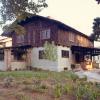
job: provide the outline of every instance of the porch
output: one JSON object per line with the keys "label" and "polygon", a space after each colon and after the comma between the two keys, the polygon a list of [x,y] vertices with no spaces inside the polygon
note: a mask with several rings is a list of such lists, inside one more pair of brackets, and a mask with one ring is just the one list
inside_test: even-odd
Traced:
{"label": "porch", "polygon": [[30,58],[31,54],[31,46],[27,45],[23,46],[13,47],[8,47],[0,49],[0,53],[2,50],[3,54],[2,52],[2,58],[3,56],[2,63],[0,60],[0,66],[1,64],[0,68],[1,66],[4,67],[0,69],[3,70],[21,70],[28,69],[31,65],[31,56]]}
{"label": "porch", "polygon": [[76,62],[73,62],[77,65],[80,65],[82,69],[89,70],[90,70],[97,67],[97,65],[99,69],[99,64],[95,62],[93,58],[98,55],[100,55],[100,49],[98,48],[92,48],[86,47],[76,46],[72,46],[71,49],[72,53],[74,56],[74,61]]}

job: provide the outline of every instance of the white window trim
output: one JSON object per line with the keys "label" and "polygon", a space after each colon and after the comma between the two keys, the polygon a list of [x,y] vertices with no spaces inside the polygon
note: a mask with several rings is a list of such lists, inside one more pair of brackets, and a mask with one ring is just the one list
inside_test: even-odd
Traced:
{"label": "white window trim", "polygon": [[50,39],[50,29],[44,29],[46,30],[42,30],[40,34],[40,39],[43,39],[41,40],[46,39]]}

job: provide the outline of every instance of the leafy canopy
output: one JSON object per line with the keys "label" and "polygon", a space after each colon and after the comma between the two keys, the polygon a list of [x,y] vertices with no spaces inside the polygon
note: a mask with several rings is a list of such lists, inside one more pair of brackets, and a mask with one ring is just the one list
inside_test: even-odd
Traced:
{"label": "leafy canopy", "polygon": [[19,33],[21,34],[25,33],[25,31],[24,27],[23,27],[20,25],[18,25],[18,22],[22,20],[24,20],[28,17],[30,17],[34,15],[32,14],[36,14],[43,10],[43,8],[46,8],[48,6],[46,2],[46,0],[0,0],[0,13],[2,21],[1,21],[0,25],[5,23],[6,21],[11,20],[16,20],[11,24],[7,25],[3,27],[4,32],[10,32],[14,31],[19,34]]}
{"label": "leafy canopy", "polygon": [[95,17],[93,24],[93,34],[91,34],[91,39],[95,40],[96,41],[100,41],[100,17],[96,18]]}
{"label": "leafy canopy", "polygon": [[100,4],[100,0],[95,0],[99,3],[97,4]]}
{"label": "leafy canopy", "polygon": [[51,61],[57,61],[57,49],[53,41],[51,42],[53,43],[49,43],[47,40],[44,44],[44,51],[43,58],[46,59],[50,60]]}
{"label": "leafy canopy", "polygon": [[34,14],[35,14],[39,13],[42,9],[48,6],[46,2],[46,0],[0,0],[0,4],[1,2],[0,7],[0,11],[1,17],[4,22],[8,20],[12,20],[16,18],[20,18],[18,17],[20,16],[24,13],[26,12],[30,12]]}

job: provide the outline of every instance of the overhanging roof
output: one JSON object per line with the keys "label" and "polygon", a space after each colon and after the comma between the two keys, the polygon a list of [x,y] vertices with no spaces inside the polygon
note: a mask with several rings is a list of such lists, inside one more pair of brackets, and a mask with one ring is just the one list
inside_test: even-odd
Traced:
{"label": "overhanging roof", "polygon": [[85,55],[89,55],[87,54],[94,56],[100,55],[100,48],[92,48],[88,47],[76,46],[72,46],[71,49],[73,54],[78,53]]}
{"label": "overhanging roof", "polygon": [[[62,28],[68,31],[71,31],[75,33],[85,37],[92,41],[89,37],[90,36],[88,36],[81,32],[65,24],[64,23],[57,20],[46,17],[38,15],[34,15],[31,17],[25,19],[27,20],[23,20],[18,23],[18,24],[22,25],[22,26],[35,20],[39,20],[40,19],[51,22],[55,24],[60,28]],[[2,35],[5,36],[12,37],[10,36],[14,33],[13,32],[9,33],[10,32],[6,33],[8,32],[3,32]]]}
{"label": "overhanging roof", "polygon": [[5,49],[28,49],[33,47],[30,45],[20,45],[22,46],[17,46],[5,47],[0,48],[0,50]]}

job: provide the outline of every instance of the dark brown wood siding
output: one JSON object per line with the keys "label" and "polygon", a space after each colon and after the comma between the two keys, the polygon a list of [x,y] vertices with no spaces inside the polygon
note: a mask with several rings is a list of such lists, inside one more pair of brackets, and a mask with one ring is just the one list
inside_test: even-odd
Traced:
{"label": "dark brown wood siding", "polygon": [[[55,43],[55,44],[63,46],[73,46],[71,45],[77,46],[90,47],[92,46],[93,48],[93,43],[87,38],[84,36],[74,32],[69,29],[68,30],[62,29],[57,25],[57,23],[52,22],[52,21],[40,19],[35,19],[30,22],[24,25],[24,26],[26,30],[26,34],[24,36],[24,42],[19,42],[17,38],[18,36],[15,32],[12,36],[12,38],[13,46],[26,45],[32,45],[34,47],[39,47],[43,46],[43,45],[45,42],[46,41],[52,42],[53,40]],[[46,30],[46,29],[50,29],[50,38],[48,39],[41,39],[40,36],[41,31]],[[74,35],[73,42],[70,38],[70,35],[72,34]]]}
{"label": "dark brown wood siding", "polygon": [[[58,44],[64,46],[73,46],[71,45],[78,46],[89,47],[93,47],[93,42],[91,41],[87,38],[83,36],[68,30],[67,32],[67,30],[59,29],[58,30]],[[73,41],[70,40],[70,34],[73,34]]]}
{"label": "dark brown wood siding", "polygon": [[[34,22],[29,23],[24,26],[26,30],[26,34],[24,36],[24,44],[22,43],[18,44],[17,41],[17,34],[13,34],[12,39],[13,37],[13,46],[24,45],[31,45],[35,47],[44,46],[42,45],[46,42],[44,41],[50,41],[48,42],[54,41],[55,43],[56,44],[57,44],[58,36],[57,27],[54,23],[45,21],[43,20],[35,20],[37,21],[32,21]],[[41,31],[46,30],[46,29],[50,29],[50,39],[40,39],[40,35]]]}

